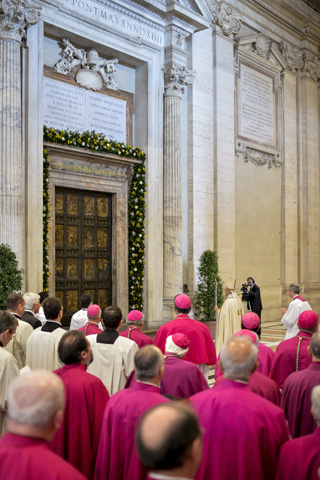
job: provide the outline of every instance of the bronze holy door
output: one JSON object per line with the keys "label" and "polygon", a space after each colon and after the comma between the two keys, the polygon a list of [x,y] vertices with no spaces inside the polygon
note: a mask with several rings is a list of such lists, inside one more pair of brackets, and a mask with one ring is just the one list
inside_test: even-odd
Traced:
{"label": "bronze holy door", "polygon": [[94,303],[96,303],[103,309],[112,303],[112,195],[61,188],[56,187],[55,196],[55,293],[60,299],[64,308],[63,325],[69,325],[72,314],[78,310],[80,297],[84,293],[91,293]]}

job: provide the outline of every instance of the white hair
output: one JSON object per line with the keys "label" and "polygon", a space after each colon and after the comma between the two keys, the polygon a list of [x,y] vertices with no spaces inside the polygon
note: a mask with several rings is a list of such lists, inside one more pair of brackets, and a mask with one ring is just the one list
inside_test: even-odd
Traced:
{"label": "white hair", "polygon": [[12,381],[9,388],[8,397],[8,410],[9,418],[20,424],[32,426],[40,428],[45,428],[58,410],[64,409],[65,401],[65,392],[63,383],[59,376],[44,370],[35,370],[18,377]]}
{"label": "white hair", "polygon": [[165,352],[167,353],[171,353],[175,354],[179,356],[179,358],[183,358],[187,353],[189,349],[189,347],[188,347],[184,349],[178,346],[174,343],[172,339],[173,335],[169,335],[171,336],[167,337],[165,345]]}
{"label": "white hair", "polygon": [[320,419],[320,386],[318,385],[319,386],[315,386],[312,391],[311,398],[313,408],[315,417],[316,417],[317,422],[319,425]]}
{"label": "white hair", "polygon": [[[257,361],[258,352],[258,348],[248,339],[244,336],[238,337],[231,337],[222,347],[220,355],[220,359],[223,369],[224,376],[226,377],[229,375],[241,379],[248,380],[254,368]],[[239,361],[235,353],[236,349],[231,350],[228,348],[231,343],[239,344],[244,342],[249,348],[249,353],[247,357],[243,357],[243,361]]]}
{"label": "white hair", "polygon": [[33,305],[39,303],[40,301],[40,295],[36,294],[38,293],[31,292],[26,292],[23,296],[24,301],[25,299],[25,309],[30,310],[34,309],[33,308]]}

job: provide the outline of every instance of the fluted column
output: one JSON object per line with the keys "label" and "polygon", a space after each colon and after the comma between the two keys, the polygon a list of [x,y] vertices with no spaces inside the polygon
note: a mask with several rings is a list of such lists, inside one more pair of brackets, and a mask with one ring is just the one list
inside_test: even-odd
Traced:
{"label": "fluted column", "polygon": [[25,194],[24,164],[22,152],[22,116],[21,99],[22,95],[21,66],[21,40],[26,34],[26,27],[38,21],[38,8],[26,1],[18,0],[1,0],[0,5],[0,243],[8,243],[18,256],[20,266],[24,267],[24,216]]}
{"label": "fluted column", "polygon": [[181,173],[181,99],[186,87],[191,85],[195,76],[191,71],[171,63],[164,68],[165,85],[164,104],[164,221],[163,229],[164,245],[164,299],[173,299],[176,294],[181,292],[183,286],[182,271],[182,196]]}

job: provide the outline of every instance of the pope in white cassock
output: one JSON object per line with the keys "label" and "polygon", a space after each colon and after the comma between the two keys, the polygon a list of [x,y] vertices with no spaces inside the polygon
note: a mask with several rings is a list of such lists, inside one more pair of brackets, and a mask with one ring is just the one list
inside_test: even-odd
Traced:
{"label": "pope in white cassock", "polygon": [[215,342],[216,354],[218,355],[224,342],[234,334],[241,329],[241,320],[243,313],[243,303],[235,291],[236,280],[230,278],[226,285],[225,290],[226,299],[222,306],[220,312],[217,306],[215,307],[218,313],[216,337]]}

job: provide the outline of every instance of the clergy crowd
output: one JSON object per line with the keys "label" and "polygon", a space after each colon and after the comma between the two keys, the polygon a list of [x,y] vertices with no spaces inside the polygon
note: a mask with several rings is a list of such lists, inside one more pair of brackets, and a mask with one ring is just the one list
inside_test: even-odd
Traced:
{"label": "clergy crowd", "polygon": [[[248,278],[258,310],[244,313],[242,303],[234,290],[234,281],[226,287],[226,299],[218,316],[217,348],[206,325],[190,317],[191,299],[185,294],[177,295],[174,301],[176,318],[158,328],[154,341],[143,332],[144,318],[142,311],[132,310],[126,317],[126,329],[122,328],[123,314],[118,306],[109,306],[103,310],[92,302],[91,295],[81,295],[80,310],[72,316],[69,331],[62,327],[63,309],[59,298],[30,292],[24,295],[14,294],[8,296],[5,310],[0,313],[0,478],[18,480],[26,479],[159,480],[188,479],[205,480],[320,479],[320,343],[319,318],[305,299],[300,296],[298,285],[289,285],[288,293],[291,300],[288,310],[284,309],[282,320],[287,329],[286,337],[274,351],[260,341],[262,302],[253,278]],[[208,384],[209,369],[215,365],[215,383],[211,389]]]}

